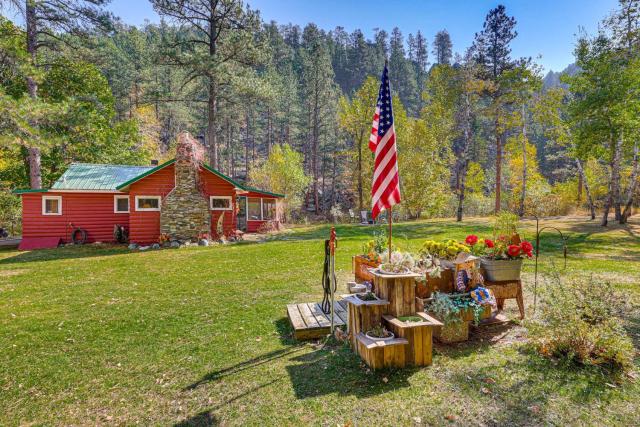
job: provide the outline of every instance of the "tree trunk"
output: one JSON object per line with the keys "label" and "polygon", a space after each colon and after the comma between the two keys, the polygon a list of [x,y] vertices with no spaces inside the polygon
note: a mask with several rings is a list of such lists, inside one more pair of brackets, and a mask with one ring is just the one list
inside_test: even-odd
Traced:
{"label": "tree trunk", "polygon": [[502,165],[502,134],[498,130],[498,124],[496,120],[496,172],[495,195],[495,214],[499,213],[501,209],[501,187]]}
{"label": "tree trunk", "polygon": [[631,214],[632,206],[638,183],[639,163],[640,150],[637,140],[634,144],[634,151],[633,162],[629,185],[627,192],[625,207],[623,212],[621,216],[620,223],[622,224],[626,223],[628,218]]}
{"label": "tree trunk", "polygon": [[460,166],[460,170],[457,174],[458,178],[458,205],[456,215],[456,221],[461,222],[463,218],[463,214],[466,186],[466,177],[469,160],[469,151],[472,143],[471,126],[471,107],[468,92],[465,95],[465,108],[464,112],[465,116],[464,133],[464,138],[465,144],[462,153],[462,160]]}
{"label": "tree trunk", "polygon": [[207,136],[209,146],[209,162],[212,167],[216,169],[218,168],[218,157],[217,134],[216,126],[217,112],[217,92],[215,83],[211,77],[209,84],[208,105]]}
{"label": "tree trunk", "polygon": [[359,211],[362,211],[364,209],[363,190],[363,176],[362,153],[362,134],[357,140],[356,145],[357,143],[357,158],[358,164],[357,163],[358,180],[357,178],[358,193]]}
{"label": "tree trunk", "polygon": [[595,206],[593,200],[590,189],[581,161],[578,159],[576,159],[576,165],[579,173],[580,181],[583,183],[587,199],[588,204],[590,209],[591,217],[592,220],[596,218]]}
{"label": "tree trunk", "polygon": [[[37,64],[37,19],[36,15],[35,2],[31,0],[27,0],[25,6],[26,33],[27,41],[27,51],[31,58],[32,64],[35,68]],[[41,166],[41,150],[37,147],[28,146],[28,157],[30,184],[32,189],[38,189],[42,188]],[[38,98],[38,84],[33,75],[26,77],[29,96],[34,100]],[[37,123],[32,124],[37,126]]]}
{"label": "tree trunk", "polygon": [[244,152],[245,158],[245,179],[249,179],[249,171],[250,165],[249,161],[250,127],[249,113],[247,109],[245,112],[245,148]]}
{"label": "tree trunk", "polygon": [[615,219],[620,222],[622,217],[621,202],[621,182],[620,184],[621,174],[620,169],[622,153],[623,136],[622,135],[616,140],[614,156],[614,161],[612,167],[612,193],[615,212]]}
{"label": "tree trunk", "polygon": [[519,216],[522,217],[524,216],[526,194],[527,178],[527,141],[526,118],[525,106],[523,102],[522,107],[522,150],[523,162],[522,181],[522,185],[520,198],[519,211]]}

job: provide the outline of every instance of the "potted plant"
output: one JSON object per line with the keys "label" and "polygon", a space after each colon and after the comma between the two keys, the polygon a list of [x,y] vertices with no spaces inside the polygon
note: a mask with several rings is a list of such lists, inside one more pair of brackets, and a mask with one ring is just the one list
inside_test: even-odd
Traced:
{"label": "potted plant", "polygon": [[486,317],[486,306],[480,305],[467,294],[447,294],[435,292],[431,301],[426,308],[432,315],[440,320],[444,324],[440,329],[435,331],[435,335],[441,342],[450,343],[464,341],[468,339],[469,325],[471,321],[478,324],[481,318]]}
{"label": "potted plant", "polygon": [[377,296],[372,292],[370,291],[366,291],[368,292],[361,293],[357,293],[356,296],[359,299],[363,301],[374,301],[378,300]]}
{"label": "potted plant", "polygon": [[374,232],[373,236],[374,238],[368,241],[363,247],[363,254],[354,256],[353,259],[353,271],[357,281],[373,281],[373,275],[369,272],[368,268],[377,268],[381,263],[381,255],[386,250],[387,244],[387,240],[385,232]]}
{"label": "potted plant", "polygon": [[378,324],[364,334],[370,339],[376,341],[380,341],[391,340],[396,336],[392,332],[388,330],[380,324]]}
{"label": "potted plant", "polygon": [[437,283],[441,282],[443,270],[439,258],[433,256],[429,254],[422,253],[416,264],[415,271],[421,274],[422,276],[416,280],[416,296],[420,298],[428,298],[436,288]]}
{"label": "potted plant", "polygon": [[470,246],[470,253],[481,257],[481,265],[485,272],[485,279],[492,281],[514,281],[520,279],[522,260],[526,257],[531,259],[533,247],[531,243],[527,241],[520,241],[518,236],[518,243],[514,243],[512,239],[503,235],[494,240],[486,239],[479,239],[474,235],[470,235],[464,240]]}
{"label": "potted plant", "polygon": [[398,275],[411,273],[415,267],[416,262],[415,261],[411,254],[395,251],[390,253],[387,251],[381,255],[382,262],[379,267],[379,271],[385,274],[398,274]]}

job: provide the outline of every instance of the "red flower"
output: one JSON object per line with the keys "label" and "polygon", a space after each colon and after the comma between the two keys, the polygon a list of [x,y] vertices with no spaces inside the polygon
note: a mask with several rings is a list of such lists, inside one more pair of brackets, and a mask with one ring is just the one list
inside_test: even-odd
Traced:
{"label": "red flower", "polygon": [[521,249],[521,247],[517,245],[509,245],[507,251],[507,252],[509,256],[514,258],[520,255]]}
{"label": "red flower", "polygon": [[465,243],[472,246],[476,244],[478,241],[478,237],[475,235],[468,235],[465,240]]}
{"label": "red flower", "polygon": [[520,245],[521,248],[523,252],[528,253],[532,252],[533,248],[532,244],[530,242],[526,241],[522,241]]}
{"label": "red flower", "polygon": [[485,239],[485,246],[489,248],[494,248],[495,245],[493,241],[489,239]]}
{"label": "red flower", "polygon": [[529,258],[530,258],[534,255],[532,255],[532,251],[527,251],[529,252],[525,252],[526,256]]}

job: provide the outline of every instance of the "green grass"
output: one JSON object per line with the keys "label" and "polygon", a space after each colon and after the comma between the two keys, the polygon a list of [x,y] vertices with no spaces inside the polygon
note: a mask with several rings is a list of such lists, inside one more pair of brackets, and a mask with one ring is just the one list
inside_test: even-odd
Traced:
{"label": "green grass", "polygon": [[[433,367],[373,373],[347,348],[293,342],[284,307],[289,303],[318,301],[321,297],[322,241],[328,234],[327,226],[302,227],[268,242],[131,253],[122,247],[71,247],[30,253],[0,250],[0,425],[43,424],[279,425],[429,425],[640,424],[640,384],[631,380],[616,384],[606,372],[541,358],[525,348],[526,331],[518,324],[484,330],[467,343],[451,346],[436,345]],[[565,275],[591,275],[613,283],[637,303],[640,299],[640,242],[637,221],[626,227],[600,228],[594,224],[567,219],[551,222],[570,235],[568,269],[562,270],[561,239],[553,233],[543,235],[541,271],[546,274],[556,267]],[[491,228],[487,220],[475,219],[461,225],[441,220],[399,224],[394,229],[397,244],[408,250],[417,249],[425,238],[463,238],[468,233],[487,234]],[[350,277],[350,259],[374,231],[370,227],[339,226],[337,263],[341,287]],[[532,310],[533,262],[526,263],[524,275],[528,314]],[[638,348],[640,341],[640,315],[630,317],[627,326]],[[515,302],[507,301],[508,315],[515,317]],[[532,238],[531,223],[526,223],[525,237]]]}

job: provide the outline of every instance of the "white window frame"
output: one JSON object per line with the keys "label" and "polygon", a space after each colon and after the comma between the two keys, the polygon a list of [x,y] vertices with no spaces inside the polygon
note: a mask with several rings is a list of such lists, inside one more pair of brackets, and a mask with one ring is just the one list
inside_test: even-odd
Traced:
{"label": "white window frame", "polygon": [[[209,197],[210,201],[210,210],[217,211],[231,211],[233,208],[232,196],[211,196]],[[229,207],[227,208],[214,208],[213,205],[213,200],[216,199],[221,199],[228,200],[229,202]]]}
{"label": "white window frame", "polygon": [[[42,199],[42,215],[51,216],[61,216],[62,214],[62,196],[43,196]],[[47,213],[46,210],[46,201],[48,200],[57,200],[58,202],[58,212],[54,213]]]}
{"label": "white window frame", "polygon": [[[130,203],[129,196],[127,195],[115,195],[114,198],[114,213],[130,213],[131,208],[130,207]],[[128,202],[128,207],[127,211],[119,211],[118,208],[118,200],[123,200],[121,199],[126,199]]]}
{"label": "white window frame", "polygon": [[[161,196],[136,195],[135,198],[135,207],[136,211],[143,212],[157,212],[161,210]],[[158,201],[158,208],[139,208],[139,204],[138,203],[140,199],[157,199]]]}

